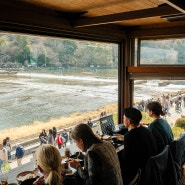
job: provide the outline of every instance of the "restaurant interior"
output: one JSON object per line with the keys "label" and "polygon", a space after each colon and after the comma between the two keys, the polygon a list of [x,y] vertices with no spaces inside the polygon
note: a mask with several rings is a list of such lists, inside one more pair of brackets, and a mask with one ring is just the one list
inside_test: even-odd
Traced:
{"label": "restaurant interior", "polygon": [[[181,63],[164,61],[158,63],[149,61],[142,61],[142,51],[141,47],[144,42],[152,42],[172,40],[176,39],[180,40],[185,38],[185,4],[184,0],[108,0],[77,0],[73,1],[69,0],[56,0],[52,1],[48,0],[9,0],[7,1],[0,1],[0,30],[4,33],[14,33],[23,34],[72,39],[76,39],[86,41],[96,41],[106,43],[114,43],[118,44],[119,55],[118,76],[118,123],[123,123],[123,114],[124,108],[133,105],[134,97],[134,82],[137,80],[150,79],[171,80],[185,80],[185,63],[183,60]],[[181,140],[181,150],[185,151],[185,145]],[[179,164],[185,163],[185,159]],[[185,158],[182,153],[181,159]],[[16,170],[14,173],[19,173]],[[27,171],[32,170],[28,168]]]}

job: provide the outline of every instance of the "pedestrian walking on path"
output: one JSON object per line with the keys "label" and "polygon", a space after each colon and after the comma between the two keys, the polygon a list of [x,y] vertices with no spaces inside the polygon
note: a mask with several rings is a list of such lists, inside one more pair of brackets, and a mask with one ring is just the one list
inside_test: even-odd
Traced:
{"label": "pedestrian walking on path", "polygon": [[22,147],[18,142],[16,145],[16,151],[15,156],[17,160],[17,165],[20,166],[22,165],[22,159],[24,155],[25,152],[24,151],[23,145]]}
{"label": "pedestrian walking on path", "polygon": [[4,146],[3,148],[3,144],[0,144],[0,170],[2,173],[2,169],[3,165],[7,162],[8,158],[7,150]]}
{"label": "pedestrian walking on path", "polygon": [[3,140],[3,146],[7,149],[8,157],[8,161],[11,162],[11,151],[12,149],[10,139],[11,138],[7,137]]}
{"label": "pedestrian walking on path", "polygon": [[58,149],[62,149],[61,148],[64,144],[62,137],[60,134],[61,133],[57,133],[56,139],[55,139],[58,146]]}

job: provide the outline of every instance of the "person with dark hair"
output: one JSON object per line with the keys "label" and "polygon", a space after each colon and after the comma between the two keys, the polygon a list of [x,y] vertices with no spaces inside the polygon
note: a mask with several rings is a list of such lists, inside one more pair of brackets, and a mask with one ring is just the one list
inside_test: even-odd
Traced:
{"label": "person with dark hair", "polygon": [[18,143],[16,145],[16,151],[15,156],[17,160],[17,165],[20,166],[22,165],[22,160],[25,153],[24,147]]}
{"label": "person with dark hair", "polygon": [[56,127],[53,127],[52,131],[53,129],[53,135],[54,141],[57,135],[57,131]]}
{"label": "person with dark hair", "polygon": [[163,151],[162,150],[166,147],[165,146],[170,144],[174,139],[173,134],[171,128],[169,124],[165,119],[164,119],[160,117],[165,115],[165,114],[162,109],[162,105],[158,102],[155,101],[151,102],[147,105],[147,107],[148,115],[154,119],[154,121],[149,125],[148,129],[151,131],[155,138],[158,148],[158,153]]}
{"label": "person with dark hair", "polygon": [[3,165],[8,161],[8,157],[7,150],[3,145],[4,144],[0,144],[0,172],[1,174],[3,170],[2,169]]}
{"label": "person with dark hair", "polygon": [[[124,149],[122,154],[120,157],[120,164],[122,172],[123,184],[126,185],[130,184],[133,180],[139,170],[141,170],[143,175],[145,173],[144,171],[146,163],[150,157],[157,154],[157,146],[155,140],[155,139],[150,131],[145,127],[140,125],[140,122],[142,118],[142,114],[141,113],[138,109],[131,107],[124,109],[124,115],[123,117],[124,121],[124,125],[127,129],[128,127],[128,131],[124,136]],[[142,179],[141,177],[141,181],[142,183]]]}
{"label": "person with dark hair", "polygon": [[53,130],[51,129],[49,129],[49,132],[47,138],[48,136],[48,140],[47,143],[50,144],[54,145],[55,143],[55,141],[53,135]]}
{"label": "person with dark hair", "polygon": [[62,136],[64,144],[64,147],[68,146],[67,145],[67,144],[69,137],[66,129],[65,128],[62,132],[61,136]]}
{"label": "person with dark hair", "polygon": [[3,146],[7,149],[8,155],[8,161],[11,162],[11,153],[12,147],[11,146],[10,137],[6,137],[3,141]]}
{"label": "person with dark hair", "polygon": [[63,145],[64,144],[61,134],[58,132],[55,140],[57,145],[58,145],[58,149],[62,149],[61,148]]}
{"label": "person with dark hair", "polygon": [[87,123],[88,126],[92,128],[93,127],[93,123],[91,119],[90,117]]}
{"label": "person with dark hair", "polygon": [[42,131],[39,135],[40,142],[41,146],[42,144],[46,144],[47,142],[47,134],[45,130],[46,129],[42,129]]}
{"label": "person with dark hair", "polygon": [[74,159],[70,159],[69,163],[71,167],[75,168],[77,171],[77,173],[84,182],[83,184],[88,185],[109,185],[107,184],[116,185],[123,185],[118,157],[116,152],[115,149],[111,143],[107,141],[103,141],[95,135],[90,127],[86,124],[80,124],[76,126],[75,127],[71,133],[71,137],[72,137],[77,146],[81,151],[86,153],[84,161],[84,168],[82,168],[82,167],[78,161]]}

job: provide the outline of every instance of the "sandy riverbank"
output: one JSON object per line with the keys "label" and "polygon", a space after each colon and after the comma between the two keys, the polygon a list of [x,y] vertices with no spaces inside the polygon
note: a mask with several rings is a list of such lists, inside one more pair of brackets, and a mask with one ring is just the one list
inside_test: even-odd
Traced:
{"label": "sandy riverbank", "polygon": [[11,139],[13,143],[19,141],[19,142],[26,139],[27,140],[35,138],[33,137],[38,137],[39,134],[43,128],[47,131],[54,126],[58,128],[59,129],[70,127],[78,123],[86,123],[90,117],[93,121],[93,119],[98,119],[100,115],[100,113],[106,111],[107,114],[112,114],[116,112],[117,112],[117,105],[115,104],[111,104],[113,105],[108,105],[94,111],[90,111],[86,113],[82,113],[78,112],[73,114],[68,117],[62,117],[64,116],[54,119],[54,118],[47,122],[42,122],[36,121],[30,125],[27,125],[9,129],[1,131],[0,137],[0,141],[2,141],[5,137],[9,136]]}

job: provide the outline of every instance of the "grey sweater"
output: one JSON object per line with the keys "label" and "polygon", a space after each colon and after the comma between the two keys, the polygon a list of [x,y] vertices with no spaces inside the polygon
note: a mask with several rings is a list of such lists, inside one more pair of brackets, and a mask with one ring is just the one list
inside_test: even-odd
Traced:
{"label": "grey sweater", "polygon": [[84,165],[84,169],[82,168],[78,168],[78,173],[83,180],[84,178],[85,184],[86,185],[123,185],[120,167],[118,157],[116,152],[115,149],[110,142],[103,141],[102,143],[97,143],[92,145],[88,150],[85,159]]}

